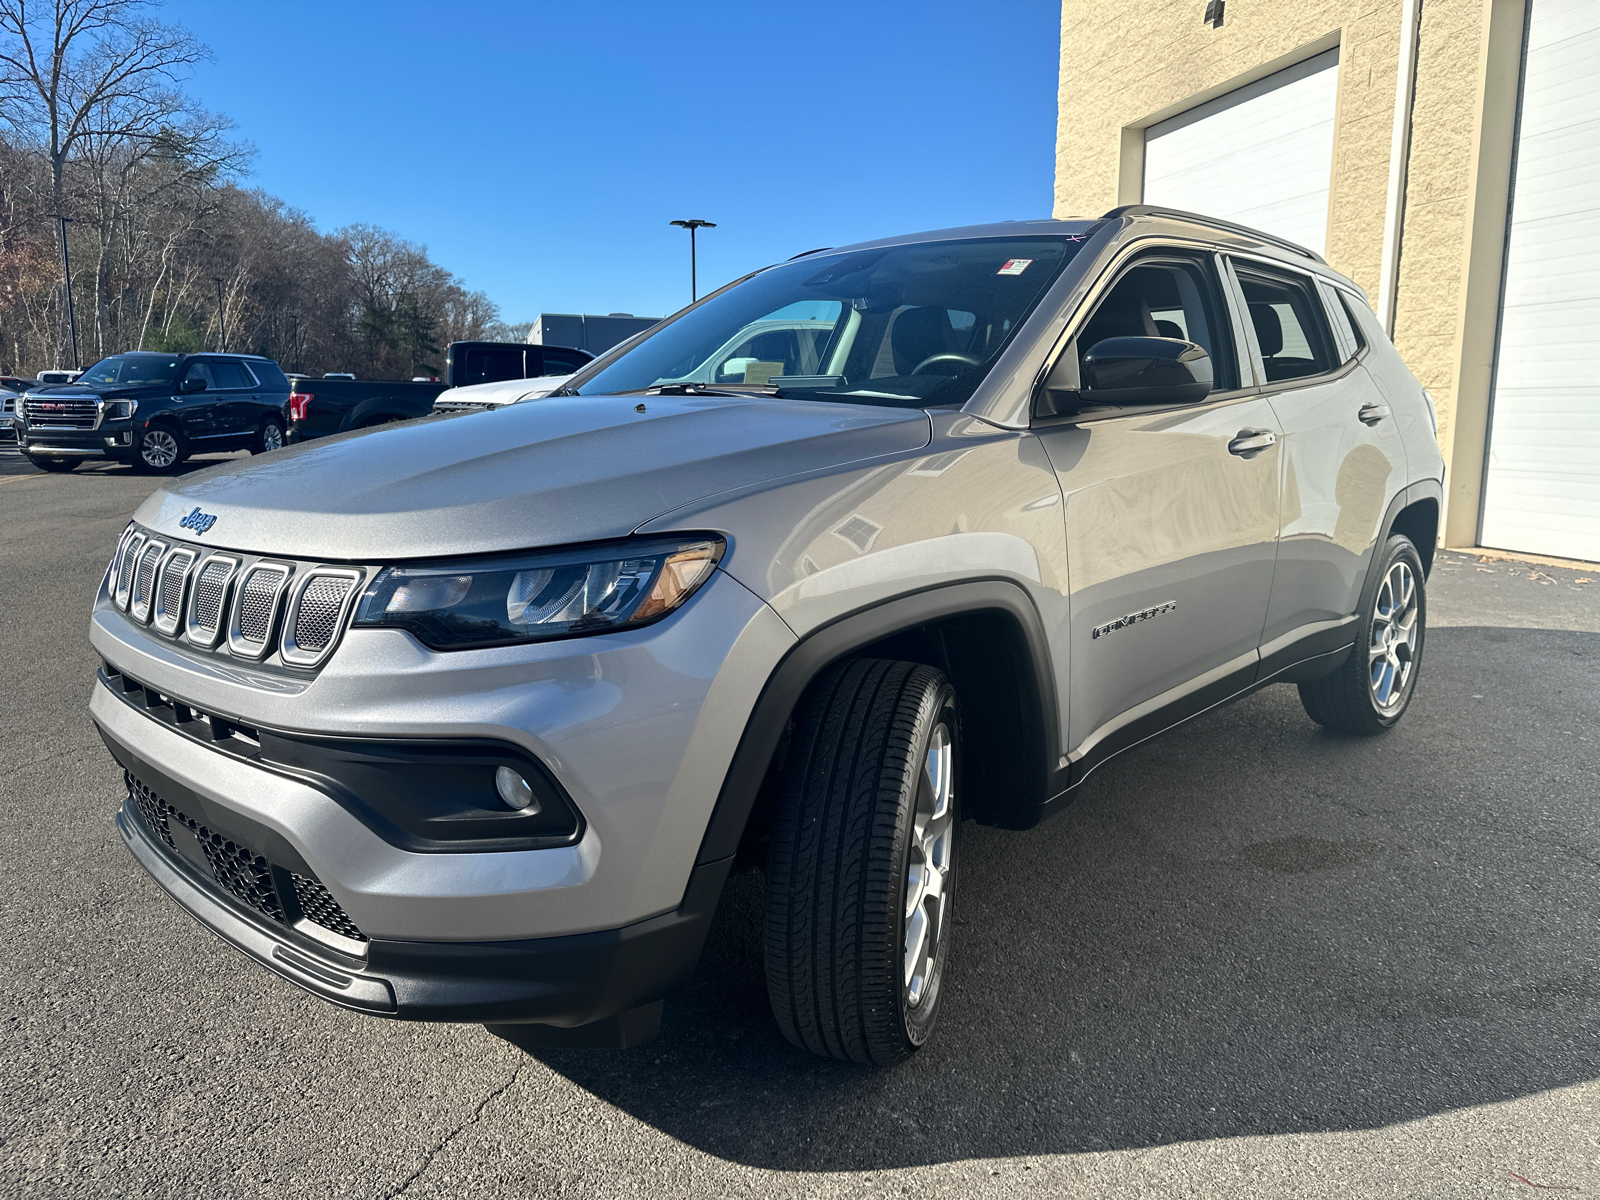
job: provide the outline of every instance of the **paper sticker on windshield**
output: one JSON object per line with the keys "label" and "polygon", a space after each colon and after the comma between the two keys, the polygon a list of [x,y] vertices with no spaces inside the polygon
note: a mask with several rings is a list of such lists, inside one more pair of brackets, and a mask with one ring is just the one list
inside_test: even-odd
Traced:
{"label": "paper sticker on windshield", "polygon": [[998,275],[1021,275],[1031,264],[1035,260],[1029,259],[1008,259],[997,272]]}

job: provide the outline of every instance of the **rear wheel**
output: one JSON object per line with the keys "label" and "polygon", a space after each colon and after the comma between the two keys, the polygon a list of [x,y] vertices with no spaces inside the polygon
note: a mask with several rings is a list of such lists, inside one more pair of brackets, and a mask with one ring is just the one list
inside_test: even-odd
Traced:
{"label": "rear wheel", "polygon": [[268,417],[262,424],[251,450],[252,454],[267,453],[281,448],[285,443],[284,429],[281,421],[275,417]]}
{"label": "rear wheel", "polygon": [[918,663],[858,659],[832,668],[814,685],[797,723],[769,857],[765,966],[771,1003],[779,1026],[790,1041],[820,1055],[883,1066],[903,1060],[925,1043],[936,1022],[949,946],[959,804],[957,792],[959,737],[955,692],[941,671]]}
{"label": "rear wheel", "polygon": [[59,473],[69,472],[77,468],[82,460],[78,458],[45,458],[27,454],[28,460],[37,468],[48,472]]}
{"label": "rear wheel", "polygon": [[165,473],[174,470],[186,455],[186,448],[182,434],[172,428],[162,425],[150,425],[139,437],[136,444],[133,464],[136,470],[153,473]]}
{"label": "rear wheel", "polygon": [[1405,535],[1394,535],[1383,548],[1377,582],[1370,595],[1364,595],[1358,623],[1358,637],[1350,658],[1335,672],[1319,680],[1298,685],[1303,705],[1311,718],[1329,729],[1372,736],[1393,727],[1407,709],[1418,679],[1426,631],[1426,592],[1423,566],[1415,546]]}

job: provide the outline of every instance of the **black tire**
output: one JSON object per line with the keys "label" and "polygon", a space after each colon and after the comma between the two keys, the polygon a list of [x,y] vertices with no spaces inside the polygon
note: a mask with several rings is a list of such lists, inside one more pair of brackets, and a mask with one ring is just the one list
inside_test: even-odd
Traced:
{"label": "black tire", "polygon": [[[1408,708],[1420,674],[1426,631],[1426,584],[1422,563],[1416,548],[1407,536],[1396,534],[1381,548],[1379,568],[1363,593],[1357,616],[1357,641],[1348,660],[1334,672],[1313,682],[1298,685],[1304,709],[1315,722],[1335,731],[1372,736],[1393,728]],[[1415,632],[1406,632],[1405,610],[1412,601],[1397,598],[1395,577],[1407,574],[1413,582],[1415,610],[1409,621]],[[1384,629],[1407,633],[1398,641]],[[1385,606],[1398,615],[1393,620],[1383,616]],[[1403,672],[1394,669],[1397,661],[1407,664]],[[1375,658],[1386,645],[1389,651]]]}
{"label": "black tire", "polygon": [[131,463],[135,472],[161,474],[173,472],[184,461],[188,454],[186,440],[181,432],[172,426],[161,424],[152,424],[141,433],[136,442]]}
{"label": "black tire", "polygon": [[[790,746],[780,807],[775,818],[768,864],[765,954],[769,998],[779,1026],[790,1042],[820,1055],[883,1066],[904,1060],[925,1042],[935,1025],[949,947],[959,811],[959,728],[954,690],[940,670],[921,664],[859,659],[832,667],[814,684],[801,708]],[[931,747],[942,747],[940,781],[924,768]],[[909,929],[931,935],[914,954],[907,949]],[[910,872],[919,865],[927,868],[919,876],[918,895],[908,897]]]}
{"label": "black tire", "polygon": [[287,442],[282,421],[278,417],[270,416],[263,421],[250,450],[253,455],[267,453],[283,447]]}
{"label": "black tire", "polygon": [[79,466],[82,459],[76,457],[68,458],[49,458],[39,457],[32,454],[25,454],[29,461],[37,468],[44,471],[54,473],[63,473],[73,471]]}

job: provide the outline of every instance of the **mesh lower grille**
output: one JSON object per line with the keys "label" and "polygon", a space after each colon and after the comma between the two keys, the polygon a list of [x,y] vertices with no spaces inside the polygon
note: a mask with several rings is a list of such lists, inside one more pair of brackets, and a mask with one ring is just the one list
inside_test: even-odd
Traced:
{"label": "mesh lower grille", "polygon": [[345,938],[364,943],[368,940],[324,886],[313,878],[277,868],[255,850],[212,830],[182,812],[141,783],[133,774],[125,772],[125,780],[130,794],[146,826],[179,858],[171,830],[175,821],[194,835],[204,853],[212,879],[241,904],[285,927],[292,926],[278,882],[286,878],[291,883],[294,903],[306,920]]}
{"label": "mesh lower grille", "polygon": [[356,581],[348,578],[321,576],[312,579],[301,594],[293,634],[296,645],[303,650],[316,654],[326,648],[334,636],[345,601],[355,586]]}
{"label": "mesh lower grille", "polygon": [[203,567],[195,585],[193,605],[193,618],[195,626],[207,632],[215,632],[219,626],[227,582],[232,570],[232,564],[213,560]]}
{"label": "mesh lower grille", "polygon": [[344,912],[332,895],[316,880],[294,873],[292,879],[298,903],[305,918],[318,925],[342,936],[358,941],[367,941],[366,937]]}
{"label": "mesh lower grille", "polygon": [[270,634],[279,587],[287,572],[277,568],[260,568],[251,571],[243,583],[238,606],[240,639],[252,643],[264,643]]}

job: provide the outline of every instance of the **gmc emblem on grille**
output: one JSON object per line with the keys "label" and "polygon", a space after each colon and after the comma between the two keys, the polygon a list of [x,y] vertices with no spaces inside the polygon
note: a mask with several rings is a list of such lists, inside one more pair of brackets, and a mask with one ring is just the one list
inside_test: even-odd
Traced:
{"label": "gmc emblem on grille", "polygon": [[213,526],[216,520],[216,516],[202,513],[197,506],[184,518],[180,522],[180,527],[193,529],[197,534],[204,534]]}

